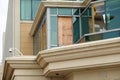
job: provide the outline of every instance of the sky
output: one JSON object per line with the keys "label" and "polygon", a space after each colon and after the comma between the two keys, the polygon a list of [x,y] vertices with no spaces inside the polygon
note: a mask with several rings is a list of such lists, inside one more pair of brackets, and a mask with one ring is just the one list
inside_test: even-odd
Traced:
{"label": "sky", "polygon": [[4,30],[5,32],[6,22],[7,14],[8,4],[8,0],[0,0],[0,61],[1,63],[2,55],[2,48],[3,50],[2,46],[3,42],[2,44],[3,35]]}

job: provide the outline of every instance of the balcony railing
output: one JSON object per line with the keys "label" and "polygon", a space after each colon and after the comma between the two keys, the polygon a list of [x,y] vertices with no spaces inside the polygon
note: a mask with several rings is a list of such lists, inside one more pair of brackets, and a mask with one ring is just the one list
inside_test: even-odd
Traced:
{"label": "balcony railing", "polygon": [[79,40],[79,43],[93,41],[100,40],[107,39],[111,38],[120,37],[120,29],[113,29],[115,30],[111,30],[99,32],[94,33],[86,34]]}

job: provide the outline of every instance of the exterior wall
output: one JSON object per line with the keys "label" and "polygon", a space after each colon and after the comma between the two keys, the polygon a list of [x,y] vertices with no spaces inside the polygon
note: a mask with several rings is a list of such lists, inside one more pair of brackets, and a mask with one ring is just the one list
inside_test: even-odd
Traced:
{"label": "exterior wall", "polygon": [[32,55],[33,53],[33,39],[29,34],[31,27],[32,27],[32,23],[27,23],[21,22],[20,27],[20,51],[25,55]]}
{"label": "exterior wall", "polygon": [[[12,48],[17,48],[19,51],[21,46],[20,45],[21,42],[19,41],[21,40],[20,37],[20,0],[11,0],[10,2],[9,0],[8,7],[7,21],[5,35],[4,34],[5,38],[4,36],[3,47],[3,58],[2,62],[3,60],[3,64],[7,56],[8,57],[12,56],[12,54],[10,54],[9,49]],[[29,52],[25,51],[22,50],[23,54],[25,52],[27,54],[32,54],[32,50],[31,47]],[[30,46],[32,46],[31,44]]]}
{"label": "exterior wall", "polygon": [[20,0],[14,0],[13,5],[14,8],[12,9],[14,9],[13,12],[14,12],[13,15],[14,15],[13,18],[13,29],[14,29],[13,33],[14,39],[13,38],[14,46],[14,47],[20,50]]}
{"label": "exterior wall", "polygon": [[62,78],[47,78],[44,76],[34,76],[30,75],[28,76],[17,76],[13,79],[16,80],[65,80]]}
{"label": "exterior wall", "polygon": [[2,70],[3,72],[2,68],[1,63],[0,66],[0,80],[2,80]]}
{"label": "exterior wall", "polygon": [[14,80],[49,80],[45,78],[46,77],[34,76],[16,76]]}
{"label": "exterior wall", "polygon": [[74,80],[74,78],[73,73],[69,73],[65,78],[65,80]]}
{"label": "exterior wall", "polygon": [[12,56],[13,55],[9,53],[9,49],[13,47],[13,0],[10,0],[8,4],[8,11],[7,18],[6,27],[6,31],[4,35],[3,48],[3,64],[4,62],[6,57]]}
{"label": "exterior wall", "polygon": [[9,57],[13,55],[11,53],[10,55],[9,49],[11,48],[15,48],[20,49],[20,28],[19,30],[20,26],[20,0],[10,0],[8,4],[8,10],[7,19],[6,28],[5,35],[4,39],[5,37],[3,44],[4,42],[3,47],[3,64],[4,62],[6,57]]}
{"label": "exterior wall", "polygon": [[64,80],[64,78],[56,77],[51,77],[50,80]]}
{"label": "exterior wall", "polygon": [[[93,69],[89,70],[85,69],[87,70],[77,72],[73,72],[73,76],[74,76],[73,80],[120,80],[120,75],[119,77],[120,72],[120,68],[118,67],[114,68],[101,69],[97,70]],[[68,79],[66,80],[70,80],[72,79]]]}

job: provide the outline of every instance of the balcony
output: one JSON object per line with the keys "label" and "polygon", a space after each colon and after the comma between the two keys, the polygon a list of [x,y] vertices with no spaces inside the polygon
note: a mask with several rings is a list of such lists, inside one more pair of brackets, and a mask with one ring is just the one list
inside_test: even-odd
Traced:
{"label": "balcony", "polygon": [[[120,26],[119,22],[120,18],[119,14],[118,14],[120,10],[118,0],[114,1],[107,1],[103,0],[91,2],[90,5],[89,5],[85,7],[82,2],[68,2],[74,0],[58,0],[61,2],[58,2],[54,0],[52,0],[54,2],[51,2],[51,0],[44,0],[41,3],[41,5],[38,11],[38,13],[33,24],[32,28],[30,33],[34,40],[34,54],[38,54],[38,52],[44,50],[53,48],[58,47],[65,46],[69,45],[83,42],[87,42],[101,40],[112,38],[120,37]],[[73,1],[77,1],[79,0],[75,0]],[[67,2],[62,2],[65,1]],[[86,1],[88,0],[84,0]]]}
{"label": "balcony", "polygon": [[[111,38],[120,37],[120,26],[119,21],[120,17],[119,14],[116,13],[119,13],[120,10],[119,3],[118,4],[119,0],[112,1],[108,1],[102,0],[101,1],[97,1],[90,3],[90,5],[84,9],[82,15],[81,14],[82,20],[83,22],[82,27],[86,27],[86,29],[84,31],[86,30],[86,32],[82,34],[82,36],[78,42],[86,42],[100,40],[107,39]],[[90,7],[92,11],[91,15],[90,15],[87,13],[89,10]]]}

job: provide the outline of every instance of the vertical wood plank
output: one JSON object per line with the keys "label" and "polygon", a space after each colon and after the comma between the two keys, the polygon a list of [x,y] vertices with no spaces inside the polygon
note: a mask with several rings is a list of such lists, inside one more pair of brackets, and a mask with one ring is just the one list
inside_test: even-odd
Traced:
{"label": "vertical wood plank", "polygon": [[73,38],[72,25],[72,17],[58,17],[58,42],[59,46],[68,45],[73,43]]}

